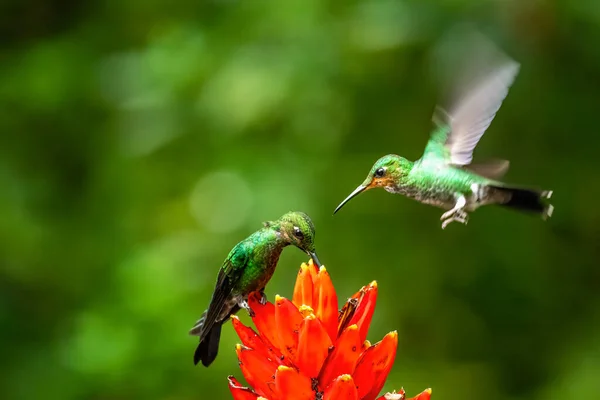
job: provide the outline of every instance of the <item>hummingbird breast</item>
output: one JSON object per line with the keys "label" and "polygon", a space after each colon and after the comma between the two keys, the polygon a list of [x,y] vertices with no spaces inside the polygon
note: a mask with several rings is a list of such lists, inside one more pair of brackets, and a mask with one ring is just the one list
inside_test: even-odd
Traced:
{"label": "hummingbird breast", "polygon": [[266,229],[264,232],[259,231],[249,239],[248,249],[249,257],[248,263],[240,278],[240,289],[246,293],[263,289],[269,281],[274,273],[282,251],[284,246],[279,237],[276,233]]}
{"label": "hummingbird breast", "polygon": [[412,185],[400,185],[392,187],[386,187],[385,190],[391,193],[400,194],[422,203],[446,209],[452,208],[455,202],[454,193],[438,186],[433,186],[422,188]]}

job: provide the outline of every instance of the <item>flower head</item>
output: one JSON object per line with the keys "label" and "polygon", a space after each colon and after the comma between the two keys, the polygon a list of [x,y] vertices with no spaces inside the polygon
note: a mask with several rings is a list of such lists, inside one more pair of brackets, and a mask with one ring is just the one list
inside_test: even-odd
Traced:
{"label": "flower head", "polygon": [[[327,270],[323,267],[317,269],[311,262],[302,265],[296,281],[292,301],[276,295],[275,303],[260,304],[260,296],[251,295],[248,302],[254,313],[252,318],[258,332],[242,324],[238,317],[232,316],[232,323],[242,343],[235,347],[242,373],[252,388],[243,387],[233,376],[229,376],[229,386],[235,400],[332,400],[336,399],[359,400],[405,400],[404,390],[378,397],[394,362],[397,346],[397,332],[390,332],[379,342],[371,344],[366,338],[377,299],[377,285],[375,281],[361,289],[348,300],[339,312],[337,295]],[[412,400],[429,400],[431,390],[427,389]]]}

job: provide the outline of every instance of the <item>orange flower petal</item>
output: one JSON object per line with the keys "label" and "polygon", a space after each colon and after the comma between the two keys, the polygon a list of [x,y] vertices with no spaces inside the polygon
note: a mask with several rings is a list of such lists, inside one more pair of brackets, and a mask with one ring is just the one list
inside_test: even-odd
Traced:
{"label": "orange flower petal", "polygon": [[356,365],[353,375],[353,377],[358,389],[359,398],[366,400],[374,400],[380,392],[391,369],[395,358],[398,343],[397,332],[394,331],[389,333],[378,343],[368,348],[361,356]]}
{"label": "orange flower petal", "polygon": [[231,316],[232,323],[237,334],[244,346],[259,352],[265,357],[279,365],[283,364],[281,352],[265,339],[261,338],[253,329],[242,324],[240,320],[237,316]]}
{"label": "orange flower petal", "polygon": [[315,311],[315,315],[319,318],[325,327],[332,341],[335,341],[337,337],[338,317],[338,304],[337,295],[329,274],[324,267],[321,267],[316,277],[314,284],[313,303],[313,307]]}
{"label": "orange flower petal", "polygon": [[257,393],[266,397],[271,397],[274,393],[274,374],[278,365],[264,357],[261,353],[238,344],[236,347],[236,351],[241,370],[248,383],[252,386]]}
{"label": "orange flower petal", "polygon": [[345,374],[336,378],[330,386],[326,390],[324,394],[323,400],[337,400],[341,399],[348,400],[359,400],[357,390],[351,375]]}
{"label": "orange flower petal", "polygon": [[258,395],[251,390],[251,389],[247,387],[243,387],[236,378],[232,376],[228,376],[229,387],[232,394],[234,400],[258,400]]}
{"label": "orange flower petal", "polygon": [[376,399],[379,400],[404,400],[405,398],[405,392],[403,388],[401,388],[398,392],[394,391],[393,393],[389,393],[389,392],[382,396]]}
{"label": "orange flower petal", "polygon": [[230,319],[235,330],[243,345],[249,348],[256,350],[260,350],[260,348],[264,347],[264,343],[260,337],[255,333],[253,329],[242,324],[238,316],[231,315]]}
{"label": "orange flower petal", "polygon": [[416,396],[408,400],[429,400],[431,396],[432,390],[429,388],[428,388]]}
{"label": "orange flower petal", "polygon": [[361,341],[365,341],[374,311],[376,303],[378,290],[376,281],[373,281],[370,285],[365,288],[365,293],[361,298],[354,314],[349,324],[354,324],[358,325],[360,333]]}
{"label": "orange flower petal", "polygon": [[276,332],[278,341],[277,342],[280,350],[285,357],[289,357],[292,361],[296,361],[299,336],[299,331],[303,321],[303,318],[301,314],[293,303],[287,299],[276,295],[275,310]]}
{"label": "orange flower petal", "polygon": [[309,268],[308,269],[311,275],[311,276],[313,283],[316,282],[316,278],[318,273],[318,268],[315,266],[313,261],[312,258],[310,258],[307,265],[308,265]]}
{"label": "orange flower petal", "polygon": [[313,306],[313,282],[312,275],[310,271],[310,268],[314,269],[314,267],[310,267],[306,264],[303,263],[301,266],[296,280],[292,301],[298,308],[303,305],[311,307]]}
{"label": "orange flower petal", "polygon": [[275,317],[275,306],[270,301],[263,305],[259,301],[259,297],[254,293],[248,297],[248,304],[254,313],[252,319],[261,337],[265,338],[272,344],[277,344],[277,335],[276,337],[277,327]]}
{"label": "orange flower petal", "polygon": [[280,366],[277,370],[275,376],[276,387],[281,399],[288,400],[313,400],[315,397],[315,393],[312,389],[311,381],[310,379],[293,368],[285,366]]}
{"label": "orange flower petal", "polygon": [[363,349],[360,338],[357,325],[351,325],[342,333],[336,343],[334,348],[329,354],[319,375],[319,386],[324,389],[327,388],[332,381],[339,376],[345,374],[349,374],[353,372],[357,361]]}
{"label": "orange flower petal", "polygon": [[297,359],[296,364],[301,371],[306,375],[312,378],[316,378],[319,374],[321,368],[329,352],[329,348],[332,344],[329,336],[322,324],[320,320],[315,317],[313,313],[305,317],[300,330]]}

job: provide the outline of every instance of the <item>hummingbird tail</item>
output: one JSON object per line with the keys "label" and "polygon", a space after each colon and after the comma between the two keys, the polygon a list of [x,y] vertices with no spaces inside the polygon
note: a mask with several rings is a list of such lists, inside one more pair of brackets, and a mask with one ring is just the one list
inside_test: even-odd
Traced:
{"label": "hummingbird tail", "polygon": [[204,335],[203,330],[204,332],[204,326],[206,318],[207,312],[205,311],[202,315],[200,319],[195,323],[194,327],[190,330],[189,334],[195,336],[200,336],[201,340]]}
{"label": "hummingbird tail", "polygon": [[221,333],[222,323],[215,323],[204,339],[200,341],[198,345],[194,354],[194,365],[197,365],[200,360],[204,366],[208,367],[215,359],[217,357]]}
{"label": "hummingbird tail", "polygon": [[553,192],[547,190],[543,191],[531,189],[513,187],[493,186],[490,188],[509,195],[507,200],[499,205],[518,210],[536,213],[542,216],[544,220],[551,217],[554,208],[551,204],[547,204],[543,201],[551,198]]}

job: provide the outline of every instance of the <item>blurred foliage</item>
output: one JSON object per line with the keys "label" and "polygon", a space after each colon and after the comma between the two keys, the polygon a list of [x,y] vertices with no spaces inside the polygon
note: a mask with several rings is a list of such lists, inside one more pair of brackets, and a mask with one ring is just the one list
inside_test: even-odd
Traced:
{"label": "blurred foliage", "polygon": [[[412,0],[160,1],[73,1],[5,0],[0,6],[0,250],[1,392],[6,399],[228,399],[226,375],[239,373],[233,347],[237,340],[229,326],[225,329],[219,358],[209,370],[191,365],[196,339],[186,333],[209,302],[217,270],[230,248],[266,221],[294,209],[311,214],[317,228],[317,248],[342,297],[377,278],[381,293],[370,336],[373,342],[395,328],[400,334],[399,357],[385,389],[404,387],[411,394],[432,386],[435,399],[530,399],[595,398],[600,392],[600,215],[598,110],[600,106],[600,4],[589,0],[523,1]],[[468,226],[452,225],[442,232],[437,209],[377,190],[360,196],[333,218],[332,209],[362,180],[377,157],[392,152],[414,159],[420,156],[428,136],[438,89],[431,73],[431,48],[446,29],[459,22],[472,21],[521,64],[521,71],[499,113],[477,150],[476,159],[500,157],[512,160],[508,181],[554,189],[555,215],[549,222],[490,206],[474,213]],[[293,279],[305,254],[288,248],[266,293],[291,296]]]}

